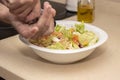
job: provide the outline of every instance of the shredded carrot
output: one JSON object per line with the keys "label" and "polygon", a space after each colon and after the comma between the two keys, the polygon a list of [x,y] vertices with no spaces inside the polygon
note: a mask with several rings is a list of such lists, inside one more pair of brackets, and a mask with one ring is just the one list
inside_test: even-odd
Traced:
{"label": "shredded carrot", "polygon": [[74,34],[73,35],[72,39],[73,41],[74,42],[77,44],[79,44],[79,36]]}

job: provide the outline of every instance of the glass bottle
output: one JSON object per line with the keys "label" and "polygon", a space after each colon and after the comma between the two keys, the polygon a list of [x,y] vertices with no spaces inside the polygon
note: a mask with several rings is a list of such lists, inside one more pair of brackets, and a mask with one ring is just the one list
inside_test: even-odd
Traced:
{"label": "glass bottle", "polygon": [[78,21],[83,21],[89,23],[93,22],[94,18],[94,14],[95,4],[95,0],[78,0],[78,4],[77,8],[78,12],[77,13],[77,17]]}

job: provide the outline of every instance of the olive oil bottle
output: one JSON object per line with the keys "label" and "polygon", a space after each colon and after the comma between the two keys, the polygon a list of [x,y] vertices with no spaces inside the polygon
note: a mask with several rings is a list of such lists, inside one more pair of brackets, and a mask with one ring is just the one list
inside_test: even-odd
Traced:
{"label": "olive oil bottle", "polygon": [[78,10],[77,15],[78,21],[83,21],[89,23],[93,22],[94,18],[94,11],[95,5],[94,4],[94,0],[78,0],[78,4],[77,9]]}

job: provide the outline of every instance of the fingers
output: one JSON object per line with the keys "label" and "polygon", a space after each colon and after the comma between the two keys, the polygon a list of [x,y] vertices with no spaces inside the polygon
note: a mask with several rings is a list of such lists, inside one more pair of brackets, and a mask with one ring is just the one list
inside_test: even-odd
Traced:
{"label": "fingers", "polygon": [[[15,15],[17,15],[17,16],[21,21],[25,22],[26,18],[27,15],[28,17],[28,15],[32,10],[33,9],[29,7],[28,9],[27,6],[25,10],[22,11],[21,9],[22,13],[21,11],[20,13],[20,9],[19,12],[19,13],[15,12],[14,11]],[[24,8],[20,8],[22,9]]]}
{"label": "fingers", "polygon": [[34,8],[39,0],[2,0],[3,3],[9,8],[10,12],[17,16],[19,17],[17,18],[24,18],[25,21],[25,18],[29,15],[32,10],[34,10]]}
{"label": "fingers", "polygon": [[38,22],[38,26],[39,24],[40,26],[46,23],[46,21],[47,21],[50,14],[49,12],[51,11],[51,4],[50,6],[48,2],[45,2],[44,5],[44,9],[42,14],[43,14],[40,18]]}
{"label": "fingers", "polygon": [[38,28],[37,27],[32,25],[33,26],[27,25],[29,24],[24,24],[17,20],[12,20],[11,23],[18,32],[19,33],[24,37],[26,38],[30,38],[36,34],[37,31],[38,33]]}
{"label": "fingers", "polygon": [[[43,36],[44,36],[48,35],[54,31],[54,18],[56,14],[55,8],[54,10],[50,5],[51,8],[49,12],[49,16],[47,21],[46,24],[47,26],[48,24],[48,29],[44,32]],[[45,4],[49,5],[51,4],[47,3]]]}
{"label": "fingers", "polygon": [[43,35],[44,36],[46,36],[50,34],[54,31],[54,19],[53,18],[49,19],[50,21],[50,22],[48,30],[47,29]]}
{"label": "fingers", "polygon": [[[22,5],[15,9],[10,9],[10,12],[15,13],[13,14],[18,15],[30,8],[31,9],[30,12],[32,9],[30,4],[25,4],[27,5]],[[32,4],[32,6],[33,6],[33,5]],[[31,7],[28,7],[29,6]]]}
{"label": "fingers", "polygon": [[6,3],[6,6],[12,10],[18,9],[19,8],[23,6],[24,5],[28,4],[32,4],[37,0],[2,0],[2,2]]}
{"label": "fingers", "polygon": [[44,5],[44,9],[43,13],[39,19],[37,23],[38,24],[36,24],[39,29],[39,32],[32,38],[37,38],[42,36],[49,27],[49,26],[50,25],[46,24],[50,14],[49,14],[51,7],[48,3],[45,2]]}
{"label": "fingers", "polygon": [[26,22],[28,22],[40,17],[41,10],[40,12],[41,8],[40,3],[40,0],[38,0],[37,3],[32,11],[26,18]]}
{"label": "fingers", "polygon": [[54,9],[52,9],[51,8],[51,12],[49,12],[50,14],[46,23],[48,26],[49,24],[48,30],[46,30],[44,34],[43,35],[43,36],[47,36],[48,35],[54,31],[54,17],[53,19],[54,13],[53,15],[54,12],[52,10]]}
{"label": "fingers", "polygon": [[56,10],[53,8],[52,7],[51,12],[51,13],[54,18],[56,14]]}
{"label": "fingers", "polygon": [[1,0],[0,2],[2,2],[5,6],[9,6],[8,3],[10,2],[7,0]]}
{"label": "fingers", "polygon": [[54,21],[53,17],[55,16],[55,11],[48,2],[45,2],[44,4],[44,8],[43,13],[40,18],[37,24],[38,29],[39,27],[39,32],[36,34],[35,35],[33,38],[37,38],[36,39],[41,37],[44,36],[48,35],[53,32],[54,28]]}
{"label": "fingers", "polygon": [[[51,34],[49,33],[53,32],[54,28],[54,24],[53,20],[54,21],[53,19],[56,13],[54,9],[52,7],[48,2],[45,2],[44,5],[44,10],[42,15],[40,16],[40,11],[39,10],[41,9],[38,10],[39,7],[40,9],[40,4],[37,4],[34,8],[32,13],[29,14],[33,16],[29,18],[28,16],[29,21],[30,20],[36,17],[37,17],[38,14],[39,15],[40,17],[38,21],[37,23],[32,25],[24,24],[24,22],[21,22],[18,18],[17,19],[15,14],[14,16],[16,17],[12,17],[8,18],[11,20],[11,23],[15,28],[22,36],[26,38],[32,38],[30,37],[35,38],[36,38],[46,35]],[[27,6],[29,6],[27,5],[25,6],[23,6],[20,8],[20,6],[17,6],[18,9],[20,9],[18,11],[14,12],[14,13],[18,14],[20,13],[19,17],[20,16],[23,16],[23,14],[27,15],[27,13],[28,13],[30,9],[26,7]],[[22,9],[25,9],[23,12],[19,11],[20,10],[24,10]],[[15,0],[18,1],[20,0]],[[11,0],[7,0],[9,1]],[[16,9],[15,7],[14,9]],[[35,14],[36,14],[37,14],[36,16]]]}
{"label": "fingers", "polygon": [[24,23],[20,21],[15,17],[17,16],[15,16],[9,12],[9,10],[6,6],[1,3],[0,4],[0,11],[1,9],[0,15],[0,19],[9,21],[9,23],[13,25],[13,26],[20,34],[26,38],[30,38],[35,35],[36,32],[38,32],[38,28],[35,26],[31,26],[30,28],[30,25],[24,24],[22,24]]}
{"label": "fingers", "polygon": [[19,8],[19,7],[23,6],[20,1],[22,0],[1,0],[3,4],[9,8],[9,9],[14,10]]}
{"label": "fingers", "polygon": [[44,5],[44,9],[43,14],[40,18],[37,24],[40,30],[42,30],[41,33],[42,34],[49,28],[49,24],[46,23],[48,23],[48,19],[50,15],[51,7],[49,4],[50,3],[45,2]]}

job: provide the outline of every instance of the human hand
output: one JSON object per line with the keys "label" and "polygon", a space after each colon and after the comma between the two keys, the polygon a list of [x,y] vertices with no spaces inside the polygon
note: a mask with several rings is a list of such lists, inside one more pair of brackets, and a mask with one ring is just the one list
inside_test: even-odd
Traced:
{"label": "human hand", "polygon": [[44,5],[44,9],[43,13],[40,17],[38,21],[39,22],[35,22],[37,23],[31,25],[24,23],[18,19],[15,15],[10,13],[8,8],[2,4],[0,2],[0,11],[1,9],[0,15],[0,19],[2,20],[6,20],[13,25],[13,26],[23,37],[28,38],[39,38],[39,37],[47,35],[51,33],[52,31],[53,33],[54,25],[54,19],[53,19],[56,13],[55,11],[48,2],[45,2]]}
{"label": "human hand", "polygon": [[45,36],[53,32],[54,28],[54,17],[56,13],[54,9],[52,7],[48,2],[45,2],[44,5],[44,9],[42,14],[39,19],[36,23],[31,25],[27,24],[24,24],[18,20],[11,20],[11,22],[13,25],[14,27],[15,25],[16,30],[23,36],[27,38],[34,38],[35,39],[40,37]]}
{"label": "human hand", "polygon": [[[35,30],[36,32],[36,28],[32,27],[28,27],[30,26],[27,24],[25,24],[19,20],[16,16],[10,13],[8,8],[4,5],[1,3],[0,4],[0,20],[7,23],[12,24],[15,29],[23,36],[26,37],[30,37],[31,34],[32,37],[31,33],[35,34],[34,33]],[[30,35],[28,35],[29,33]],[[3,35],[4,35],[4,34],[3,33]]]}
{"label": "human hand", "polygon": [[27,22],[33,19],[35,19],[35,18],[40,16],[40,7],[41,9],[40,4],[40,0],[1,0],[4,5],[8,7],[11,13],[17,16],[17,18],[21,20],[22,21]]}
{"label": "human hand", "polygon": [[43,37],[41,36],[46,36],[53,32],[54,30],[55,25],[54,21],[55,23],[54,18],[56,14],[55,8],[54,10],[51,5],[50,6],[49,2],[45,2],[44,5],[43,12],[38,21],[35,25],[37,25],[38,29],[39,29],[37,33],[36,32],[35,36],[32,37],[36,39],[37,38]]}

